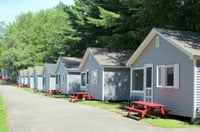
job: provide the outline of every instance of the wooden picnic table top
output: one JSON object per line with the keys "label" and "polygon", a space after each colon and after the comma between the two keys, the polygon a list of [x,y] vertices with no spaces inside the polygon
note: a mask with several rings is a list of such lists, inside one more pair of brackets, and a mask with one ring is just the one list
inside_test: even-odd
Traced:
{"label": "wooden picnic table top", "polygon": [[150,107],[164,107],[166,105],[152,102],[142,101],[134,101],[131,103],[136,104],[138,104]]}

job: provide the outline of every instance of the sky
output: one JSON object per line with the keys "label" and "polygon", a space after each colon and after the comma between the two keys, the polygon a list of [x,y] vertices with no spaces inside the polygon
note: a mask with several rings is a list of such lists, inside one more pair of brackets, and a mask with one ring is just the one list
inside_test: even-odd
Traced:
{"label": "sky", "polygon": [[23,12],[24,13],[31,11],[32,12],[36,12],[42,9],[52,8],[59,4],[61,2],[62,2],[67,5],[71,5],[73,4],[73,0],[0,0],[0,22],[3,21],[7,24],[11,23],[15,20],[16,16],[17,16]]}

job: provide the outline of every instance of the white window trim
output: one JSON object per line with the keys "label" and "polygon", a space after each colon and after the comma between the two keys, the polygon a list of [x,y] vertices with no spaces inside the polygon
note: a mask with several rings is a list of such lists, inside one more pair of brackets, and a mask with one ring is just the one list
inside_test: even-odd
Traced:
{"label": "white window trim", "polygon": [[[179,84],[176,83],[179,83],[179,68],[179,64],[175,64],[173,65],[158,65],[157,68],[157,75],[156,80],[157,88],[161,88],[165,89],[163,88],[175,89],[179,89]],[[173,86],[167,86],[166,83],[166,73],[167,75],[166,70],[168,68],[173,68],[174,72],[174,82]],[[161,77],[159,75],[159,68],[163,68],[165,69],[161,69]],[[161,85],[159,83],[159,78],[161,78]],[[178,66],[178,69],[175,68],[177,68]],[[163,83],[165,84],[162,84]]]}

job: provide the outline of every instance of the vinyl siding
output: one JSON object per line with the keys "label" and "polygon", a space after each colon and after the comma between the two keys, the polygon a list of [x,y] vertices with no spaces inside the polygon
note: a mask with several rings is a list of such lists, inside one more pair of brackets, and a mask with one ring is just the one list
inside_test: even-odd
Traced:
{"label": "vinyl siding", "polygon": [[105,68],[104,71],[104,100],[129,100],[130,92],[130,69],[128,68]]}
{"label": "vinyl siding", "polygon": [[[66,79],[67,75],[67,72],[66,72],[64,67],[62,63],[59,65],[56,75],[57,73],[60,77],[60,80],[58,80],[58,84],[56,84],[56,88],[61,90],[62,92],[62,94],[67,94],[67,77]],[[64,74],[64,82],[62,82],[62,74]]]}
{"label": "vinyl siding", "polygon": [[[86,72],[86,70],[89,70],[89,83],[86,87],[82,87],[82,90],[85,91],[87,91],[95,98],[93,99],[102,100],[102,77],[103,71],[102,73],[102,68],[96,60],[91,54],[88,58],[88,59],[85,64],[83,70],[80,72]],[[98,83],[96,84],[92,84],[92,70],[97,70],[98,72]]]}
{"label": "vinyl siding", "polygon": [[[193,61],[189,57],[181,51],[176,48],[163,39],[160,39],[160,47],[155,48],[157,47],[156,46],[155,38],[146,48],[142,53],[132,65],[133,68],[139,67],[143,67],[145,65],[143,64],[153,63],[153,88],[154,96],[153,98],[154,102],[165,104],[165,107],[172,110],[171,114],[179,115],[181,116],[192,117],[193,107],[193,91],[194,73],[193,66],[194,68]],[[156,85],[156,66],[163,65],[169,65],[176,64],[178,63],[180,65],[179,70],[180,88],[178,89],[165,89],[157,88]],[[131,96],[135,94],[131,93]]]}

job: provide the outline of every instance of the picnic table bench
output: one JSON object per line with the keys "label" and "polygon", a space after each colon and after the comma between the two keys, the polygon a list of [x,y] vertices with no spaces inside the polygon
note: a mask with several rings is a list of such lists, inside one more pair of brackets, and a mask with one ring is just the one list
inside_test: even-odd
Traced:
{"label": "picnic table bench", "polygon": [[145,117],[145,115],[150,114],[162,114],[162,116],[166,116],[167,113],[171,111],[172,110],[164,109],[164,106],[165,105],[156,103],[144,101],[133,101],[131,106],[124,106],[125,109],[129,111],[128,112],[127,116],[128,116],[132,113],[130,112],[137,112],[141,114],[141,119]]}
{"label": "picnic table bench", "polygon": [[72,102],[76,102],[80,99],[84,100],[87,99],[85,100],[90,100],[94,97],[88,94],[90,93],[84,92],[74,92],[73,94],[69,96],[70,98],[70,100],[68,101]]}

